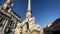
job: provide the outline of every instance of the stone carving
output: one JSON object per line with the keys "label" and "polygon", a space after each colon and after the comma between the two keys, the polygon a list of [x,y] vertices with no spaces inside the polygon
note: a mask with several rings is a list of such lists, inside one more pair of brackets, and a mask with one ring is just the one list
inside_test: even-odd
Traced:
{"label": "stone carving", "polygon": [[14,3],[13,4],[13,0],[8,0],[0,7],[0,11],[1,11],[4,12],[2,11],[10,12],[12,8]]}
{"label": "stone carving", "polygon": [[[0,26],[1,24],[0,28],[0,32],[1,32],[0,34],[2,34],[2,33],[5,34],[42,34],[42,30],[40,26],[35,23],[35,19],[32,15],[31,4],[31,0],[28,0],[28,11],[27,11],[25,20],[22,22],[20,22],[19,18],[20,20],[20,18],[12,9],[14,2],[13,4],[13,0],[7,0],[2,6],[1,4],[0,11],[0,17],[1,15],[0,19]],[[1,18],[4,16],[5,17],[7,18],[3,18],[3,21]],[[1,25],[2,24],[4,25]],[[2,30],[3,31],[1,31],[1,30]],[[2,15],[3,15],[3,16],[2,16]]]}

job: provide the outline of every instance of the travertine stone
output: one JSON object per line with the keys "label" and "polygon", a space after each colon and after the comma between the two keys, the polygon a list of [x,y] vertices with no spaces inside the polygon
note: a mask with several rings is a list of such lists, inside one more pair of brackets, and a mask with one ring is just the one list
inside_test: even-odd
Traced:
{"label": "travertine stone", "polygon": [[[35,19],[32,15],[31,4],[31,0],[28,0],[28,7],[25,20],[22,22],[20,22],[20,16],[17,15],[12,9],[14,2],[13,4],[13,0],[7,0],[0,8],[0,22],[2,25],[0,28],[1,30],[0,31],[1,33],[0,34],[2,33],[5,34],[42,34],[43,31],[39,25],[35,23]],[[2,21],[1,19],[2,17]]]}

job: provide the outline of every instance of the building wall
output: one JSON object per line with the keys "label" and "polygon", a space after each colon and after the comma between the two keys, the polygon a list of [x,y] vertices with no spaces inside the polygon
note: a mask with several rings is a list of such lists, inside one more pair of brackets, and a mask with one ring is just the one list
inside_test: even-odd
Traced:
{"label": "building wall", "polygon": [[19,18],[16,14],[17,18],[13,16],[14,15],[10,16],[9,16],[5,14],[2,12],[0,12],[0,32],[8,34],[9,33],[14,33],[14,29],[16,28],[18,20],[20,23],[20,20],[18,18]]}
{"label": "building wall", "polygon": [[58,33],[60,30],[60,18],[59,18],[55,20],[50,27],[46,27],[44,30],[44,33]]}

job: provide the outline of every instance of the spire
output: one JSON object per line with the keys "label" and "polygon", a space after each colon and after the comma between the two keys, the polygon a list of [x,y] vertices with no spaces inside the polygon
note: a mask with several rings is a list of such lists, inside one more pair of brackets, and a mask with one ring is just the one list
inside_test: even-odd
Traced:
{"label": "spire", "polygon": [[26,17],[29,18],[32,16],[31,7],[31,0],[28,0],[28,8],[27,12]]}
{"label": "spire", "polygon": [[31,10],[31,0],[28,0],[28,11]]}

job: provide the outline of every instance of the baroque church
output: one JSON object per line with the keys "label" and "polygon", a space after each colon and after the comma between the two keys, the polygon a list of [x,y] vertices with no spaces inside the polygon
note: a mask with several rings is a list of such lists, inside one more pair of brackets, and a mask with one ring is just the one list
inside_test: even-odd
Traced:
{"label": "baroque church", "polygon": [[12,10],[14,4],[13,0],[6,0],[6,2],[0,6],[0,34],[43,34],[43,30],[41,28],[37,23],[36,25],[35,18],[34,16],[33,18],[31,7],[31,0],[28,0],[28,6],[25,20],[22,22],[20,21],[21,17],[16,13],[15,14],[14,10]]}

